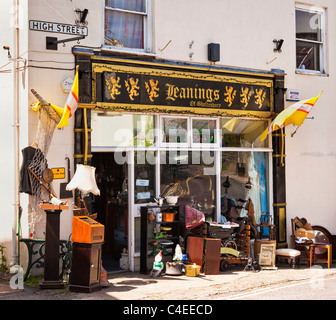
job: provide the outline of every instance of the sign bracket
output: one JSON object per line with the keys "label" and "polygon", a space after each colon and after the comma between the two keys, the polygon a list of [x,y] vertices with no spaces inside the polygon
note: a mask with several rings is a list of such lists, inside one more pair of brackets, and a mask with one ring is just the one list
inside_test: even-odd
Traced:
{"label": "sign bracket", "polygon": [[46,49],[51,50],[58,50],[58,43],[63,43],[64,47],[66,42],[76,41],[76,39],[79,43],[79,40],[85,39],[85,35],[80,35],[82,36],[74,37],[70,38],[61,40],[57,40],[57,37],[46,37]]}

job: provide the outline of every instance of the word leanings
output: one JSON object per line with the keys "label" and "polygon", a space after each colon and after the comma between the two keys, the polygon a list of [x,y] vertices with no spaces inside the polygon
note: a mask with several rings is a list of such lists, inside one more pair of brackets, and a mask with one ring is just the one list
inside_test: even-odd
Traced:
{"label": "word leanings", "polygon": [[158,106],[171,107],[180,107],[185,109],[196,108],[202,108],[238,110],[271,111],[271,90],[272,86],[270,82],[266,82],[248,81],[250,82],[238,81],[236,78],[211,80],[194,77],[176,77],[160,76],[156,74],[132,74],[124,72],[102,72],[102,82],[104,86],[103,94],[100,101],[103,102],[121,104]]}

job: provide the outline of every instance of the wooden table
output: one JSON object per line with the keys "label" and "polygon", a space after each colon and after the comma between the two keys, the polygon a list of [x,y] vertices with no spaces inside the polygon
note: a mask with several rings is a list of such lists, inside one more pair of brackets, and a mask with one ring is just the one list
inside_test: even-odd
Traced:
{"label": "wooden table", "polygon": [[313,262],[315,262],[315,248],[323,248],[327,249],[327,259],[325,260],[320,259],[318,262],[327,263],[328,267],[329,268],[330,268],[332,259],[332,246],[331,244],[321,243],[315,243],[310,245],[309,256],[310,254],[310,267],[311,267]]}
{"label": "wooden table", "polygon": [[60,213],[64,210],[70,209],[68,205],[61,205],[45,204],[40,204],[41,209],[45,210],[46,214],[46,226],[45,249],[44,276],[44,278],[39,284],[40,289],[55,289],[64,287],[63,281],[59,278],[59,258],[60,224]]}

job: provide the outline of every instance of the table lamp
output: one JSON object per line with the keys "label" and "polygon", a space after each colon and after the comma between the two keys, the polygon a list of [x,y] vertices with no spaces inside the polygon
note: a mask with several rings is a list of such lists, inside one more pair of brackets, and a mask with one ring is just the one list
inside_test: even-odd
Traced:
{"label": "table lamp", "polygon": [[80,191],[82,197],[78,199],[80,207],[82,202],[84,204],[85,212],[88,216],[88,211],[85,202],[83,198],[87,196],[91,193],[95,195],[100,195],[100,191],[96,184],[95,173],[96,168],[88,165],[77,164],[76,171],[71,181],[67,184],[66,189],[71,191],[76,189]]}

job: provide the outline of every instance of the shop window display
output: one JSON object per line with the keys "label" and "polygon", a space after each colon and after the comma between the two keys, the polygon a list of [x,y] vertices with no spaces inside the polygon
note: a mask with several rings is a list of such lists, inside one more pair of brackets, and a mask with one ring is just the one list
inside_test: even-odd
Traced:
{"label": "shop window display", "polygon": [[160,177],[161,181],[160,190],[163,197],[171,195],[179,196],[177,204],[182,205],[188,204],[202,211],[208,221],[215,221],[216,189],[214,163],[214,152],[192,151],[178,151],[168,150],[170,151],[160,153]]}
{"label": "shop window display", "polygon": [[[254,208],[256,222],[259,223],[261,214],[269,213],[268,202],[268,153],[258,152],[222,152],[221,185],[221,209],[222,219],[226,216],[231,207],[235,207],[242,217],[247,215],[247,211],[245,208],[246,201],[250,198]],[[248,181],[252,184],[252,188],[248,189],[245,185]]]}

